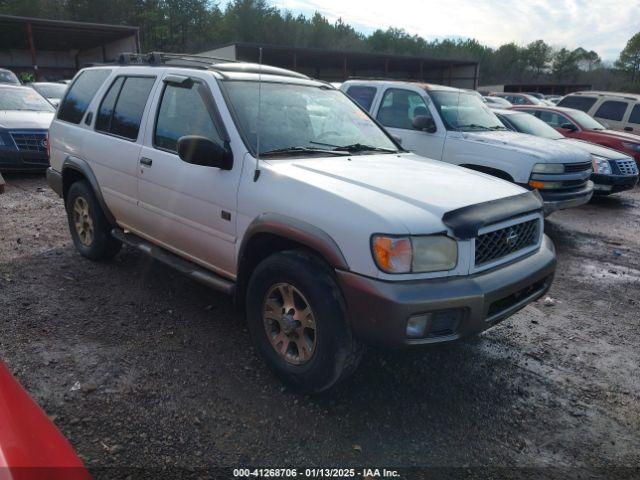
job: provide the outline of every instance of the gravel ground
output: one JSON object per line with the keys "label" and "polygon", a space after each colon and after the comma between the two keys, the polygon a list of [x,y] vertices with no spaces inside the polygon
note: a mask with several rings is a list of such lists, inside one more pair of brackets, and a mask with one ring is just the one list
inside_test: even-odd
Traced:
{"label": "gravel ground", "polygon": [[84,259],[72,249],[62,202],[48,189],[42,176],[7,176],[7,192],[0,197],[0,355],[18,379],[48,413],[96,476],[110,477],[115,471],[100,467],[166,468],[164,475],[177,467],[246,465],[271,466],[364,466],[497,467],[534,468],[538,477],[587,471],[585,478],[613,475],[613,467],[630,467],[640,477],[640,294],[640,190],[594,201],[587,206],[554,214],[546,226],[558,249],[559,269],[548,302],[538,301],[482,336],[452,346],[397,352],[369,351],[355,377],[329,396],[303,397],[283,388],[252,351],[247,330],[228,299],[131,250],[123,250],[113,262],[101,264]]}

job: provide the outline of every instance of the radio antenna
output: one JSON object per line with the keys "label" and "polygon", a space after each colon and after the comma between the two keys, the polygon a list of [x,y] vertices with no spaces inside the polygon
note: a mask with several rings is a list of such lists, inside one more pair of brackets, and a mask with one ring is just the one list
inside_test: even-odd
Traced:
{"label": "radio antenna", "polygon": [[261,98],[262,76],[262,46],[259,49],[259,57],[258,90],[258,106],[257,117],[256,140],[256,165],[254,173],[254,182],[256,182],[260,176],[260,170],[259,166],[260,158],[260,141],[261,119]]}

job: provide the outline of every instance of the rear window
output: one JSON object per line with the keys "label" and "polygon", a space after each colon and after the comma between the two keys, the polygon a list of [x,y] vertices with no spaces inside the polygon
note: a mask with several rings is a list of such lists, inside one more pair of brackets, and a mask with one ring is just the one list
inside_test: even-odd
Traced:
{"label": "rear window", "polygon": [[576,109],[580,110],[584,112],[588,112],[598,99],[593,97],[579,96],[566,96],[556,105],[563,107]]}
{"label": "rear window", "polygon": [[347,89],[347,94],[357,103],[362,107],[368,111],[370,110],[373,100],[376,94],[376,87],[360,86],[352,86]]}
{"label": "rear window", "polygon": [[110,74],[112,70],[101,69],[99,70],[89,70],[82,72],[78,78],[73,83],[67,93],[58,110],[58,119],[75,124],[79,124],[95,94]]}
{"label": "rear window", "polygon": [[638,105],[635,105],[631,113],[629,120],[630,123],[640,124],[640,104],[636,104]]}
{"label": "rear window", "polygon": [[616,101],[604,101],[600,106],[594,115],[594,117],[599,118],[603,118],[608,120],[617,121],[621,121],[623,118],[628,106],[628,102]]}

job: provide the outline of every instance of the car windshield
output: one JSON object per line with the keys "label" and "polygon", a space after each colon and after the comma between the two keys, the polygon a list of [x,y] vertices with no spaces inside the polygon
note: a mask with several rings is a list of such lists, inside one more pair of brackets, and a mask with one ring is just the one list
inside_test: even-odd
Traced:
{"label": "car windshield", "polygon": [[583,129],[592,130],[603,130],[606,128],[602,124],[597,121],[584,112],[577,110],[571,111],[571,116]]}
{"label": "car windshield", "polygon": [[245,81],[227,80],[224,84],[230,104],[236,115],[238,126],[246,141],[250,150],[255,154],[258,149],[258,129],[260,154],[292,153],[298,155],[310,155],[331,152],[357,152],[362,154],[372,152],[398,152],[397,148],[384,131],[344,94],[339,90],[311,85],[288,84],[263,82],[259,91],[259,83],[255,81]]}
{"label": "car windshield", "polygon": [[525,133],[541,137],[552,139],[561,139],[565,137],[552,127],[543,121],[528,113],[517,113],[508,115],[507,119],[514,125],[519,132]]}
{"label": "car windshield", "polygon": [[54,107],[38,93],[30,88],[22,87],[14,88],[0,88],[0,110],[25,111],[32,111],[55,112]]}
{"label": "car windshield", "polygon": [[32,84],[33,88],[37,91],[43,96],[47,98],[61,99],[66,91],[67,86],[63,84],[55,84]]}
{"label": "car windshield", "polygon": [[484,103],[478,95],[460,91],[436,91],[428,92],[440,114],[448,130],[470,131],[489,130],[504,130],[505,128],[494,114]]}
{"label": "car windshield", "polygon": [[8,70],[4,70],[0,69],[0,83],[20,84],[20,83],[16,75],[12,72]]}

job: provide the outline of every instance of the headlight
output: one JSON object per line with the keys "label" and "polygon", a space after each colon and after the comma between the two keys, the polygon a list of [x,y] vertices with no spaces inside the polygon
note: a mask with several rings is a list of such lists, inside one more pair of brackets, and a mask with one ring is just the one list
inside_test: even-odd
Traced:
{"label": "headlight", "polygon": [[564,164],[556,163],[544,163],[542,164],[535,164],[532,171],[534,173],[558,174],[564,173],[565,169]]}
{"label": "headlight", "polygon": [[372,238],[372,252],[376,265],[383,271],[387,273],[418,273],[451,270],[457,265],[457,241],[443,235],[400,237],[381,235],[377,235]]}
{"label": "headlight", "polygon": [[611,175],[612,171],[611,166],[609,160],[603,157],[596,155],[592,155],[592,160],[594,172],[601,175]]}
{"label": "headlight", "polygon": [[636,143],[629,143],[623,142],[622,144],[625,148],[630,149],[637,152],[640,152],[640,144]]}

